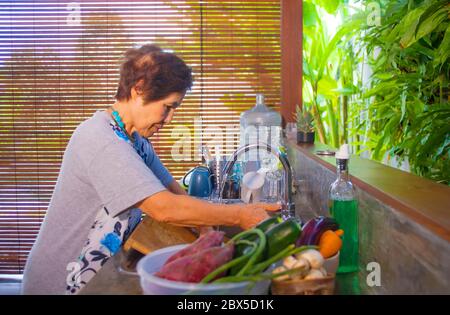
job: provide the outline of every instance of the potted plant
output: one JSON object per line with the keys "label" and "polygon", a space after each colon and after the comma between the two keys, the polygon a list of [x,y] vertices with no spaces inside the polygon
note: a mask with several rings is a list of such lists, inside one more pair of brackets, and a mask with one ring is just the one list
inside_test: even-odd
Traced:
{"label": "potted plant", "polygon": [[297,104],[296,110],[297,132],[297,143],[314,143],[315,134],[314,127],[314,118],[310,108],[304,103],[301,109]]}

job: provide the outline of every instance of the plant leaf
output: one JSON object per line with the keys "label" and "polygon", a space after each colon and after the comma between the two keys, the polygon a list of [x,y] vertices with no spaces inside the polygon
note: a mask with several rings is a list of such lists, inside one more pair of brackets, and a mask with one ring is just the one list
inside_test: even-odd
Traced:
{"label": "plant leaf", "polygon": [[314,26],[316,25],[319,18],[317,12],[316,8],[314,4],[306,1],[303,1],[303,26],[306,27]]}
{"label": "plant leaf", "polygon": [[318,81],[318,93],[322,94],[323,95],[327,98],[331,98],[336,97],[338,93],[335,91],[337,88],[337,82],[328,76],[324,76],[323,78]]}
{"label": "plant leaf", "polygon": [[425,20],[421,24],[417,23],[416,30],[413,36],[406,40],[402,38],[401,43],[404,48],[408,47],[410,46],[423,37],[429,34],[447,18],[447,13],[445,8],[439,10]]}
{"label": "plant leaf", "polygon": [[349,36],[356,30],[360,28],[361,22],[359,19],[355,18],[349,22],[343,25],[336,33],[327,45],[322,58],[319,68],[318,75],[319,80],[323,74],[326,65],[328,61],[330,55],[336,48],[338,43],[342,40],[344,36]]}
{"label": "plant leaf", "polygon": [[317,4],[321,7],[325,9],[329,14],[334,14],[338,8],[341,2],[340,0],[316,0]]}
{"label": "plant leaf", "polygon": [[449,24],[444,35],[444,37],[441,43],[438,48],[435,52],[435,59],[433,62],[435,66],[442,65],[444,64],[446,60],[450,57],[450,24]]}
{"label": "plant leaf", "polygon": [[406,14],[394,28],[391,33],[386,39],[387,42],[395,42],[397,38],[400,38],[400,43],[403,48],[406,43],[413,39],[415,34],[415,30],[419,21],[420,16],[423,14],[426,9],[425,7],[418,7]]}

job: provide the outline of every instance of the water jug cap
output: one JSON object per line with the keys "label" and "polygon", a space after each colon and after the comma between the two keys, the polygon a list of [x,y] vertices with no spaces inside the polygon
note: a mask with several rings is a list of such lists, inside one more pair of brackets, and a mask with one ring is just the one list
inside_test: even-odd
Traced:
{"label": "water jug cap", "polygon": [[260,93],[256,94],[256,103],[257,105],[261,105],[264,104],[264,95]]}

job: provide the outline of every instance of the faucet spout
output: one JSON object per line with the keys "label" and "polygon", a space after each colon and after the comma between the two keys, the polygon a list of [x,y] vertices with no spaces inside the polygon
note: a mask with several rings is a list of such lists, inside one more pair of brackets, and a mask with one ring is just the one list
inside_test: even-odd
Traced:
{"label": "faucet spout", "polygon": [[[293,180],[292,171],[289,161],[285,153],[275,149],[268,144],[262,142],[245,145],[237,149],[232,155],[225,165],[223,172],[225,179],[229,177],[238,158],[241,154],[249,151],[255,149],[260,149],[265,150],[273,155],[278,158],[282,165],[284,170],[284,181],[283,202],[282,206],[281,213],[284,219],[291,217],[295,217],[295,204],[293,201],[292,184]],[[222,199],[225,185],[225,180],[220,184],[219,198]]]}

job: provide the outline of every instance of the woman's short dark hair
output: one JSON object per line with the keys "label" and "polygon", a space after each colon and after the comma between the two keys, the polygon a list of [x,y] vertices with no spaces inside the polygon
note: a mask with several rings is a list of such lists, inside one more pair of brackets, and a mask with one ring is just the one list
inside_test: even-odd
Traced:
{"label": "woman's short dark hair", "polygon": [[156,45],[145,45],[137,49],[129,49],[125,54],[125,59],[121,66],[119,85],[115,96],[117,100],[129,100],[131,96],[131,90],[134,86],[143,96],[145,102],[156,101],[164,98],[175,92],[184,93],[192,87],[192,73],[191,68],[186,65],[183,60],[173,53],[166,52]]}

